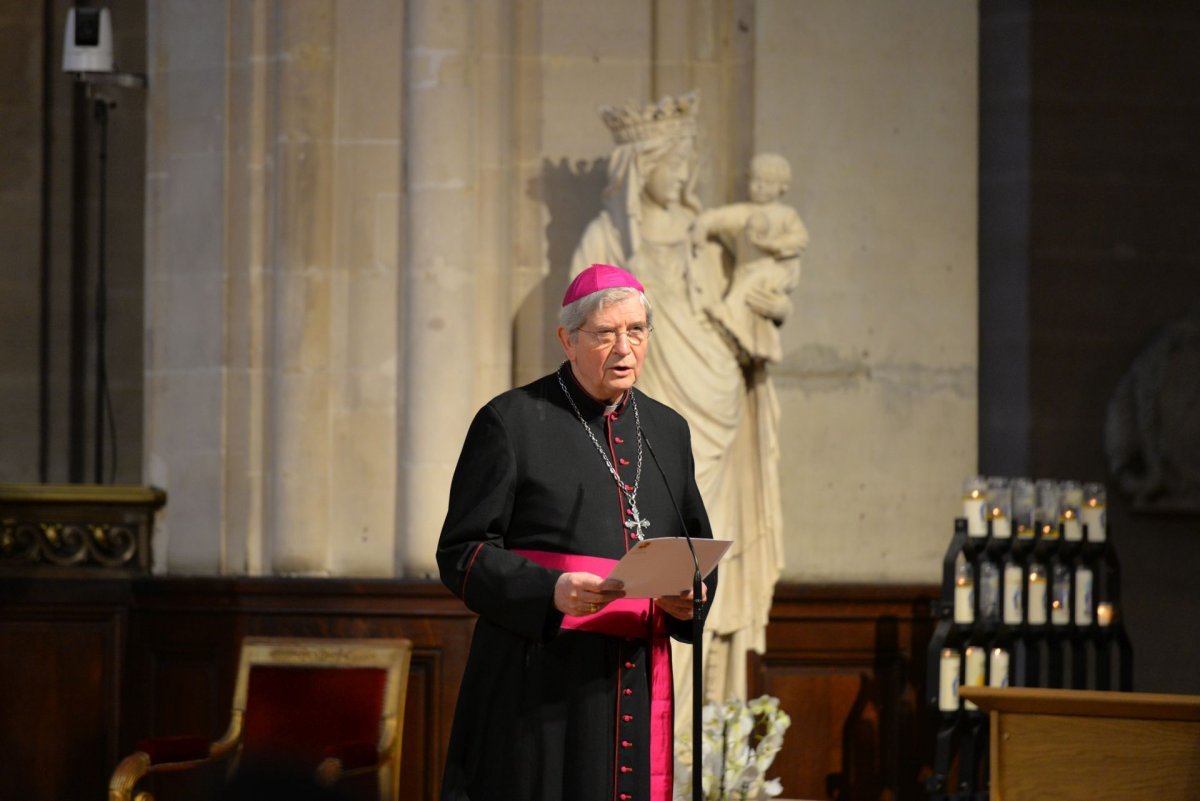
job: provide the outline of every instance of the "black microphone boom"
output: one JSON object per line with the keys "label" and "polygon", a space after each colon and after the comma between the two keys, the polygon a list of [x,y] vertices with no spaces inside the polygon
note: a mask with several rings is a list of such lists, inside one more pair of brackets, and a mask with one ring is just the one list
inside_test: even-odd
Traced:
{"label": "black microphone boom", "polygon": [[703,753],[702,689],[703,685],[702,655],[703,651],[703,624],[702,613],[703,607],[701,587],[702,581],[698,558],[687,524],[675,499],[666,475],[649,440],[643,432],[642,438],[663,480],[670,501],[677,515],[693,559],[694,569],[692,592],[693,596],[692,637],[693,670],[692,683],[693,753],[692,767],[693,801],[703,801],[702,775]]}

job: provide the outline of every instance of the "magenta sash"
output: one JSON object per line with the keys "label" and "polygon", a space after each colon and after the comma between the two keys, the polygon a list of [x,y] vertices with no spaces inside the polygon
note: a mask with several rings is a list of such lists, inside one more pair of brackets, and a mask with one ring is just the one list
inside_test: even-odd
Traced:
{"label": "magenta sash", "polygon": [[[650,725],[651,801],[671,801],[673,786],[673,685],[669,638],[663,614],[650,599],[619,599],[610,603],[597,613],[585,616],[565,615],[560,628],[598,633],[611,636],[649,641],[650,657],[651,718]],[[545,551],[516,549],[517,553],[544,567],[571,572],[589,572],[602,577],[611,571],[618,560]],[[614,742],[614,753],[621,753]]]}

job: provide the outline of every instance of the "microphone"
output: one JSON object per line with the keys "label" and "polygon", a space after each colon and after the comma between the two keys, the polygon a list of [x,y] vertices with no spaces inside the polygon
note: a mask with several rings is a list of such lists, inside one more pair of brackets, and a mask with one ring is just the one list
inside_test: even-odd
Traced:
{"label": "microphone", "polygon": [[702,785],[703,749],[702,695],[703,679],[702,661],[703,649],[703,629],[701,591],[702,580],[697,554],[688,527],[671,489],[666,475],[648,438],[643,431],[642,439],[663,480],[670,502],[678,517],[692,557],[694,566],[693,587],[692,647],[693,661],[692,681],[693,715],[693,754],[692,769],[693,801],[703,801],[703,789]]}
{"label": "microphone", "polygon": [[[643,430],[642,439],[647,448],[664,483],[668,497],[680,523],[694,563],[694,583],[701,581],[698,557],[685,520],[671,490],[667,477],[648,438]],[[700,602],[699,590],[694,587],[696,593],[693,599],[694,605],[698,607]]]}

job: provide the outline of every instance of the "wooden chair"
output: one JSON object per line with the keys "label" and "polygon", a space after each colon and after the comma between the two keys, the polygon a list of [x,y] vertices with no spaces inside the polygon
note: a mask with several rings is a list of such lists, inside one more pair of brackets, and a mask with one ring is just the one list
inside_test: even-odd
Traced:
{"label": "wooden chair", "polygon": [[149,791],[133,792],[138,781],[150,774],[191,769],[228,759],[230,774],[250,767],[301,773],[312,777],[319,783],[362,798],[396,801],[398,793],[400,751],[405,700],[412,642],[398,639],[316,639],[247,637],[242,644],[230,722],[224,735],[213,744],[200,737],[162,737],[139,741],[136,752],[120,761],[110,780],[108,801],[154,801]]}

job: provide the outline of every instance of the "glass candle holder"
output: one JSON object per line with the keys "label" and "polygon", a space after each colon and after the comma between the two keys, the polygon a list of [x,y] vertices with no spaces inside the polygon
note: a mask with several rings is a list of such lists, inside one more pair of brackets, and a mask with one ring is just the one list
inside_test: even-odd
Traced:
{"label": "glass candle holder", "polygon": [[1071,621],[1071,572],[1068,566],[1063,564],[1055,564],[1052,571],[1051,610],[1051,622],[1055,625],[1068,625]]}
{"label": "glass candle holder", "polygon": [[1088,483],[1083,485],[1083,502],[1080,510],[1081,524],[1087,528],[1087,541],[1092,542],[1102,542],[1106,540],[1106,489],[1104,485],[1099,483]]}
{"label": "glass candle holder", "polygon": [[991,532],[994,539],[1007,539],[1011,537],[1012,525],[1012,489],[1009,479],[1001,477],[990,477],[988,481],[987,493],[988,519],[991,524]]}
{"label": "glass candle holder", "polygon": [[989,656],[988,683],[989,687],[1009,687],[1009,670],[1010,658],[1007,649],[997,647],[993,648]]}
{"label": "glass candle holder", "polygon": [[1003,600],[1002,619],[1004,624],[1012,626],[1019,625],[1024,621],[1023,596],[1023,585],[1024,572],[1020,564],[1010,563],[1005,563],[1002,580],[1003,588]]}
{"label": "glass candle holder", "polygon": [[1035,486],[1033,481],[1026,478],[1015,478],[1012,483],[1012,511],[1013,526],[1018,537],[1027,538],[1032,538],[1034,534]]}
{"label": "glass candle holder", "polygon": [[995,563],[991,561],[983,561],[980,566],[980,573],[978,590],[979,598],[979,618],[986,623],[991,624],[998,622],[1000,614],[1000,576],[999,571]]}
{"label": "glass candle holder", "polygon": [[958,651],[952,648],[946,648],[941,651],[939,669],[939,681],[938,706],[940,711],[949,713],[958,711],[959,705],[959,699],[958,694],[961,663],[961,657]]}
{"label": "glass candle holder", "polygon": [[982,476],[973,476],[966,479],[963,486],[963,512],[968,524],[968,535],[972,537],[985,537],[987,533],[986,520],[988,492],[987,479]]}
{"label": "glass candle holder", "polygon": [[[1048,479],[1038,479],[1035,484],[1035,504],[1034,519],[1039,526],[1051,525],[1056,527],[1059,515],[1059,501],[1058,482]],[[1054,536],[1058,535],[1056,528]]]}
{"label": "glass candle holder", "polygon": [[1093,585],[1094,575],[1091,569],[1085,565],[1081,565],[1076,568],[1075,575],[1074,621],[1077,626],[1090,626],[1093,622]]}
{"label": "glass candle holder", "polygon": [[1029,566],[1028,577],[1028,595],[1027,622],[1032,625],[1044,625],[1047,621],[1047,577],[1045,567],[1038,563],[1034,563]]}
{"label": "glass candle holder", "polygon": [[1078,481],[1067,480],[1059,483],[1059,523],[1062,529],[1064,541],[1077,542],[1083,540],[1083,529],[1080,516],[1084,501],[1084,493],[1082,485]]}
{"label": "glass candle holder", "polygon": [[956,560],[956,570],[953,615],[954,622],[960,624],[970,624],[974,622],[974,595],[975,591],[973,571],[971,562],[967,560],[964,554],[960,552]]}
{"label": "glass candle holder", "polygon": [[[968,646],[964,652],[964,679],[963,686],[984,686],[985,680],[985,668],[986,652],[984,648],[979,646]],[[965,709],[973,711],[978,709],[977,705],[965,699],[963,705]]]}

